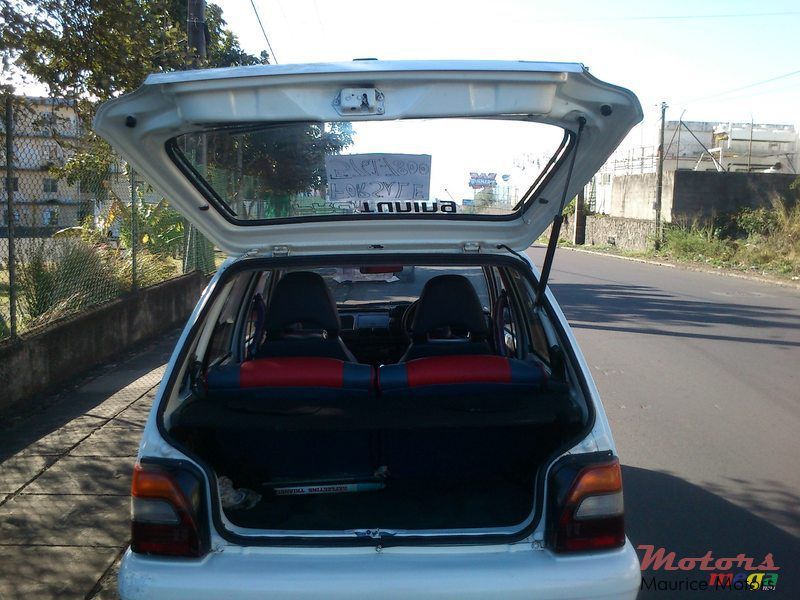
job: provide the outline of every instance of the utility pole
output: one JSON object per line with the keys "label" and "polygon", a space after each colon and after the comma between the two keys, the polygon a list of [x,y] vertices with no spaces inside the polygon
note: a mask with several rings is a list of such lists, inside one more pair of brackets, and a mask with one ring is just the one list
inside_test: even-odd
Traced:
{"label": "utility pole", "polygon": [[206,31],[206,23],[205,19],[206,5],[205,0],[187,0],[187,27],[189,59],[189,67],[198,67],[201,61],[207,58]]}
{"label": "utility pole", "polygon": [[574,245],[583,245],[585,242],[586,216],[585,207],[585,188],[581,188],[577,196],[575,206],[573,241]]}
{"label": "utility pole", "polygon": [[658,153],[657,182],[655,204],[655,248],[657,251],[660,247],[662,238],[661,223],[662,190],[663,178],[664,156],[665,118],[666,110],[668,106],[666,102],[661,102],[661,121]]}
{"label": "utility pole", "polygon": [[[207,29],[205,16],[206,10],[206,0],[187,0],[187,24],[188,68],[200,68],[204,63],[207,57]],[[213,270],[214,262],[213,246],[191,225],[185,222],[185,238],[184,273],[200,269],[204,274]],[[200,135],[198,140],[194,142],[195,159],[202,175],[204,175],[207,161],[207,140],[205,135]]]}
{"label": "utility pole", "polygon": [[749,142],[748,151],[748,157],[747,172],[750,173],[751,171],[752,154],[753,136],[753,132],[754,122],[752,113],[751,113]]}
{"label": "utility pole", "polygon": [[132,165],[129,164],[131,197],[131,262],[132,270],[131,285],[132,291],[136,291],[138,286],[137,275],[137,247],[139,243],[138,222],[138,213],[135,172]]}
{"label": "utility pole", "polygon": [[9,297],[10,321],[9,326],[11,338],[17,338],[17,304],[16,281],[15,233],[14,186],[14,173],[13,169],[14,159],[14,152],[13,137],[14,133],[13,112],[13,93],[9,88],[5,101],[5,173],[5,186],[7,197],[7,236],[8,242],[7,255],[9,279]]}
{"label": "utility pole", "polygon": [[687,109],[684,109],[681,113],[679,119],[676,132],[677,138],[676,161],[675,171],[680,170],[680,141],[682,125],[683,123],[682,119]]}

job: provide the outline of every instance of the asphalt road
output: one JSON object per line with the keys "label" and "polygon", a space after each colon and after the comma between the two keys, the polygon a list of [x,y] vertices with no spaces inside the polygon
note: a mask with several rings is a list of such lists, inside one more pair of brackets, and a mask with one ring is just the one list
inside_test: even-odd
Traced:
{"label": "asphalt road", "polygon": [[[770,552],[779,568],[778,585],[770,597],[800,598],[800,293],[798,289],[719,275],[640,263],[567,250],[558,250],[551,278],[552,287],[574,330],[601,393],[623,464],[628,535],[635,545],[646,544],[676,552],[676,557],[700,557],[710,550],[716,559],[751,555],[758,563]],[[645,571],[642,576],[673,581],[709,579],[707,572],[697,571]],[[708,597],[709,591],[695,593],[645,591],[640,598]],[[533,249],[530,253],[540,265],[544,249]]]}

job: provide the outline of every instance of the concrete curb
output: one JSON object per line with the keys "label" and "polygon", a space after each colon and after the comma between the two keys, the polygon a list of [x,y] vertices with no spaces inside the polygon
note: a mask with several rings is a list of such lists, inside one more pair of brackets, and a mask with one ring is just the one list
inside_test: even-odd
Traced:
{"label": "concrete curb", "polygon": [[792,288],[800,290],[800,282],[775,278],[767,276],[742,273],[729,269],[722,268],[718,269],[706,268],[689,263],[670,262],[666,262],[649,259],[624,256],[600,251],[568,246],[562,246],[558,249],[562,249],[589,254],[664,267],[680,269],[690,271],[713,274],[734,278]]}

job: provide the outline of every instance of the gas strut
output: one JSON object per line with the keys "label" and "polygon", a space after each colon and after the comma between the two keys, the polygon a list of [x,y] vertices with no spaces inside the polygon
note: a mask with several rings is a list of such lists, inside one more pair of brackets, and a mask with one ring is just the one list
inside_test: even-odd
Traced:
{"label": "gas strut", "polygon": [[582,116],[577,119],[579,125],[574,144],[572,149],[572,153],[561,200],[558,210],[553,220],[553,223],[543,264],[535,301],[535,306],[541,306],[543,302],[548,281],[561,228],[564,218],[562,214],[565,206],[568,190],[581,137],[586,121],[585,117]]}

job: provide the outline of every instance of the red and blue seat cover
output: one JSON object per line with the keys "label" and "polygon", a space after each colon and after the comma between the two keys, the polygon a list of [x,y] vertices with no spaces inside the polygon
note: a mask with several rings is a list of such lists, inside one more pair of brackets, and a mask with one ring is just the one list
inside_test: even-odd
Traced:
{"label": "red and blue seat cover", "polygon": [[209,369],[207,380],[208,391],[216,393],[238,393],[250,391],[273,392],[285,395],[293,391],[310,390],[329,396],[372,394],[374,389],[374,369],[370,366],[324,357],[272,357],[256,359]]}
{"label": "red and blue seat cover", "polygon": [[460,356],[440,356],[415,359],[404,363],[382,366],[379,370],[378,380],[381,393],[385,393],[403,389],[416,389],[430,387],[477,385],[542,386],[546,381],[547,375],[541,363],[525,361],[492,355],[462,355]]}
{"label": "red and blue seat cover", "polygon": [[251,391],[285,396],[303,390],[326,396],[339,397],[380,393],[385,396],[438,394],[447,395],[469,392],[518,391],[540,389],[547,383],[547,373],[540,362],[489,355],[467,355],[463,356],[435,356],[379,367],[376,379],[373,367],[331,358],[313,357],[299,357],[261,358],[210,369],[207,376],[208,391],[215,393],[238,393]]}

